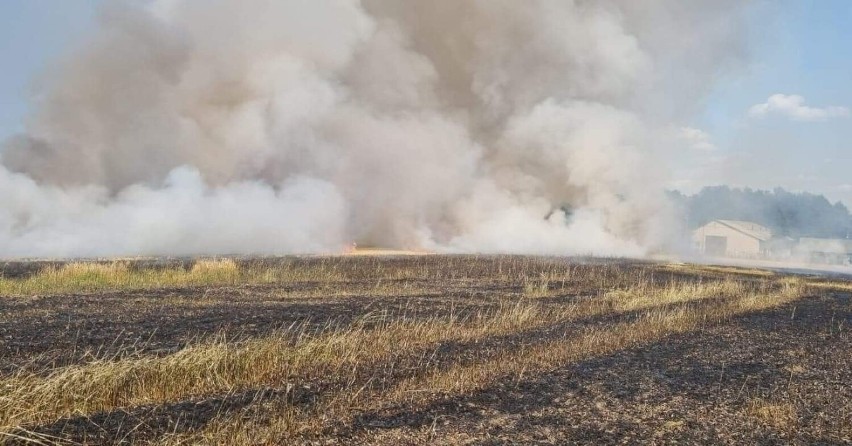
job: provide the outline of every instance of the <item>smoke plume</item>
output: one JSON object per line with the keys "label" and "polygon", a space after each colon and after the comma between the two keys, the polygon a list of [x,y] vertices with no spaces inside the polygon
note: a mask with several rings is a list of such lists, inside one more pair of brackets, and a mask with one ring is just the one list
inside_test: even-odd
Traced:
{"label": "smoke plume", "polygon": [[648,0],[467,0],[157,0],[142,4],[125,1],[106,2],[96,31],[49,74],[26,133],[9,140],[0,154],[0,255],[7,257],[320,252],[337,250],[347,242],[454,252],[508,252],[568,254],[641,255],[666,244],[675,220],[664,195],[669,144],[663,137],[694,109],[715,78],[742,59],[740,0]]}

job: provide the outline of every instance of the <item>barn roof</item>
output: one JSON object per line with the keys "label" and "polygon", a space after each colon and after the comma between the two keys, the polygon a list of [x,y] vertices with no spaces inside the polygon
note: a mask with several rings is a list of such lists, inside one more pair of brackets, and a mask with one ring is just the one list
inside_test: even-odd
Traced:
{"label": "barn roof", "polygon": [[771,230],[761,225],[752,222],[729,220],[713,220],[716,222],[757,240],[764,241],[769,241],[772,237]]}

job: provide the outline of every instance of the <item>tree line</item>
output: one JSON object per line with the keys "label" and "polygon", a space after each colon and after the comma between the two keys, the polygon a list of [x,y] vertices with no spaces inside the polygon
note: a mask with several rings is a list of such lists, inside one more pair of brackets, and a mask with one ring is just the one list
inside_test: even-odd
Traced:
{"label": "tree line", "polygon": [[721,219],[751,221],[770,228],[776,236],[789,237],[847,238],[852,237],[852,216],[846,206],[841,202],[831,203],[825,196],[809,193],[791,193],[779,187],[770,191],[745,188],[733,188],[726,186],[707,187],[693,195],[686,195],[678,191],[670,191],[669,195],[680,211],[690,229],[697,228],[712,220]]}

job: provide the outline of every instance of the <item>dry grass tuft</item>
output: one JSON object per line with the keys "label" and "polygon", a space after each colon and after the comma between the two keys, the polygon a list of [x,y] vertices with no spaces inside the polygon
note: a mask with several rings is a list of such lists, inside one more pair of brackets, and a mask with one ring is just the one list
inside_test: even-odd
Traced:
{"label": "dry grass tuft", "polygon": [[273,265],[241,266],[234,259],[199,259],[188,269],[179,266],[163,268],[134,268],[129,261],[97,262],[73,262],[58,266],[49,266],[30,276],[22,278],[0,278],[0,296],[28,296],[54,294],[85,293],[115,290],[125,290],[176,287],[211,286],[232,286],[246,284],[317,281],[331,284],[345,278],[334,266],[321,262],[305,266],[288,263]]}
{"label": "dry grass tuft", "polygon": [[763,278],[773,277],[777,274],[772,271],[763,269],[731,266],[707,265],[688,264],[678,263],[666,264],[666,268],[673,271],[689,273],[699,275],[711,273],[720,274],[728,276],[732,275],[749,276]]}
{"label": "dry grass tuft", "polygon": [[787,430],[794,429],[797,424],[798,416],[796,408],[792,403],[786,402],[773,402],[762,399],[755,399],[750,402],[749,406],[748,413],[763,423],[781,430]]}

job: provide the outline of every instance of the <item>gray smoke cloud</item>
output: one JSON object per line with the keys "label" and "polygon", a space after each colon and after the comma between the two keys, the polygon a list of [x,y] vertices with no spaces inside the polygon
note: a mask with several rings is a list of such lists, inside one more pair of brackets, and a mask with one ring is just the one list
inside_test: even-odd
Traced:
{"label": "gray smoke cloud", "polygon": [[676,221],[663,193],[673,127],[693,110],[715,79],[743,59],[741,1],[619,0],[429,0],[158,0],[147,3],[109,2],[92,37],[51,72],[26,134],[11,139],[3,150],[0,171],[0,254],[6,257],[318,252],[336,251],[347,242],[454,252],[505,252],[639,256],[666,244]]}

